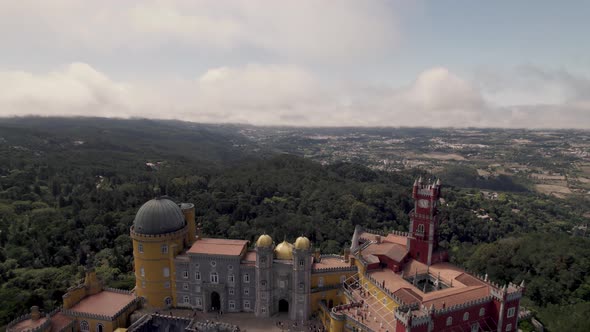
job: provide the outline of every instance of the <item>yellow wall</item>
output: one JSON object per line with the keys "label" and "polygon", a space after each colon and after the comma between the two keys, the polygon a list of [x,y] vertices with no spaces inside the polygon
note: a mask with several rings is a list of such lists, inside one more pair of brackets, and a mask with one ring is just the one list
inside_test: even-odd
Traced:
{"label": "yellow wall", "polygon": [[[147,301],[146,305],[149,307],[161,308],[165,306],[165,298],[169,297],[173,300],[172,304],[176,305],[174,293],[173,289],[174,285],[174,257],[183,250],[186,239],[187,227],[185,227],[181,230],[176,232],[158,236],[147,236],[131,232],[131,236],[133,241],[133,249],[136,283],[136,293],[138,296],[145,297]],[[163,271],[166,266],[169,270],[169,277],[164,277]],[[162,253],[162,245],[168,245],[168,253]],[[143,252],[139,252],[139,242],[143,247]],[[141,276],[141,270],[142,266],[144,270],[144,276]],[[169,282],[169,288],[164,287],[166,282]]]}
{"label": "yellow wall", "polygon": [[341,283],[340,277],[344,275],[347,279],[348,278],[357,272],[351,271],[335,271],[333,272],[329,272],[313,273],[311,277],[311,288],[319,287],[319,281],[321,276],[323,279],[323,286],[340,285]]}
{"label": "yellow wall", "polygon": [[102,283],[98,279],[94,270],[95,269],[91,269],[86,271],[84,280],[84,284],[69,288],[67,293],[62,296],[63,302],[63,308],[68,309],[72,307],[82,300],[84,297],[98,293],[102,290]]}
{"label": "yellow wall", "polygon": [[68,289],[67,293],[63,295],[62,300],[63,298],[63,307],[64,309],[68,309],[72,307],[83,299],[86,295],[86,290],[84,286],[80,285],[81,286],[77,286],[74,288]]}
{"label": "yellow wall", "polygon": [[389,295],[384,292],[378,287],[373,284],[370,280],[364,277],[364,275],[359,275],[359,283],[364,286],[367,285],[369,290],[371,294],[375,295],[381,304],[384,298],[385,299],[387,300],[386,305],[387,308],[392,311],[400,305],[394,301]]}
{"label": "yellow wall", "polygon": [[103,325],[103,332],[111,332],[118,328],[126,328],[129,324],[129,319],[130,314],[138,308],[138,305],[136,304],[117,317],[114,321],[102,320],[85,318],[81,317],[77,317],[78,322],[76,325],[76,331],[80,331],[80,321],[87,321],[90,327],[90,331],[97,331],[97,327],[99,323]]}

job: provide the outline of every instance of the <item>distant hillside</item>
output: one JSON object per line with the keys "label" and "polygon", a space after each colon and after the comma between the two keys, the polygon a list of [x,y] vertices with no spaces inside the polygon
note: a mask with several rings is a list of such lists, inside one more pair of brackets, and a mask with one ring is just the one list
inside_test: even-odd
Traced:
{"label": "distant hillside", "polygon": [[33,157],[41,157],[45,154],[54,156],[64,152],[69,155],[75,154],[95,159],[100,163],[100,159],[119,158],[128,161],[142,157],[141,162],[154,161],[161,159],[183,157],[188,160],[216,163],[236,161],[249,155],[257,146],[237,131],[233,126],[207,125],[176,121],[170,121],[139,119],[75,118],[53,117],[49,118],[39,117],[20,117],[18,118],[0,118],[0,153],[5,152],[29,154]]}

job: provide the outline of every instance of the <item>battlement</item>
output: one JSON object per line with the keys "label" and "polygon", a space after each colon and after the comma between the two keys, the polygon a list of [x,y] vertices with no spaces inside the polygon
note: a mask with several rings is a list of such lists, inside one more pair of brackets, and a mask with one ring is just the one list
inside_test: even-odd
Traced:
{"label": "battlement", "polygon": [[435,315],[440,315],[447,314],[451,312],[460,311],[462,311],[468,308],[476,306],[480,306],[481,304],[485,304],[490,302],[493,300],[492,296],[487,296],[476,300],[470,301],[456,305],[437,309],[434,310]]}
{"label": "battlement", "polygon": [[[29,320],[34,320],[34,316],[32,312],[21,316],[12,321],[7,325],[6,330],[7,332],[14,331],[24,332],[22,331],[31,332],[39,332],[47,330],[51,324],[51,318],[61,311],[62,307],[60,306],[47,313],[44,316],[42,312],[36,311],[38,320],[46,319],[42,323],[37,326],[25,329],[25,330],[19,328],[13,329],[20,323]],[[38,307],[33,307],[32,310],[38,310]],[[73,321],[68,324],[69,327],[73,322]]]}
{"label": "battlement", "polygon": [[312,273],[320,273],[331,272],[350,271],[357,271],[357,267],[355,266],[348,266],[346,267],[330,267],[326,268],[312,269]]}
{"label": "battlement", "polygon": [[382,284],[378,282],[366,272],[365,271],[364,276],[365,278],[372,282],[372,284],[378,288],[387,295],[396,303],[402,305],[409,305],[409,304],[405,302],[400,298],[388,289],[384,287],[383,286]]}
{"label": "battlement", "polygon": [[138,233],[134,231],[134,227],[133,224],[130,228],[130,234],[133,239],[141,239],[142,241],[153,242],[159,242],[163,240],[179,238],[179,235],[184,235],[188,232],[188,228],[186,226],[174,232],[162,234],[144,234]]}
{"label": "battlement", "polygon": [[112,288],[107,287],[102,290],[107,291],[122,294],[128,295],[132,295],[133,294],[133,290],[127,290]]}

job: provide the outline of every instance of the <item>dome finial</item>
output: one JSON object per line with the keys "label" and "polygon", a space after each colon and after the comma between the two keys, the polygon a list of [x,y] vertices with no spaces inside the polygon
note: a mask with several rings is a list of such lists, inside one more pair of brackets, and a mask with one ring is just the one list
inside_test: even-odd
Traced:
{"label": "dome finial", "polygon": [[256,247],[271,247],[273,242],[271,237],[265,233],[261,235],[256,242]]}
{"label": "dome finial", "polygon": [[303,236],[298,237],[296,240],[294,245],[296,249],[303,250],[309,250],[311,246],[310,240],[306,237],[302,235]]}

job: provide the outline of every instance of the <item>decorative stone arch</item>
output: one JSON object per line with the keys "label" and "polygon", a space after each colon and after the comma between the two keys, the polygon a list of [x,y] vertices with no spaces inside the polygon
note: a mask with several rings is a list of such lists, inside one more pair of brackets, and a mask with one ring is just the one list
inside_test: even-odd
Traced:
{"label": "decorative stone arch", "polygon": [[212,291],[210,295],[211,305],[211,309],[215,311],[219,311],[221,307],[221,298],[220,294],[216,291]]}
{"label": "decorative stone arch", "polygon": [[289,311],[289,303],[287,299],[281,298],[278,302],[278,311],[279,313],[284,312],[288,313]]}

